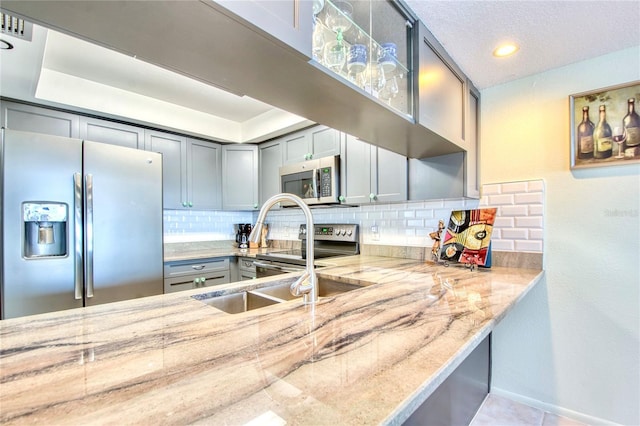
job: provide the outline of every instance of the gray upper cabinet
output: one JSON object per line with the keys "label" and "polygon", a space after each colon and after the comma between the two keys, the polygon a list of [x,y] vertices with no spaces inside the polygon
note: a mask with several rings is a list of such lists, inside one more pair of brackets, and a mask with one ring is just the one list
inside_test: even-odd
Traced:
{"label": "gray upper cabinet", "polygon": [[340,154],[340,137],[341,133],[337,130],[325,126],[319,125],[300,131],[291,134],[281,139],[283,145],[284,161],[287,164],[299,162],[314,158],[318,158]]}
{"label": "gray upper cabinet", "polygon": [[341,201],[347,204],[363,204],[381,202],[405,201],[407,197],[407,157],[375,146],[351,136],[345,134],[342,141],[341,164]]}
{"label": "gray upper cabinet", "polygon": [[154,131],[147,131],[145,134],[145,150],[163,153],[163,207],[166,209],[180,209],[189,207],[187,193],[187,174],[186,169],[187,165],[186,138],[184,137],[162,132]]}
{"label": "gray upper cabinet", "polygon": [[409,159],[409,200],[420,200],[453,198],[462,197],[464,194],[464,165],[465,153],[457,153],[441,156],[422,159]]}
{"label": "gray upper cabinet", "polygon": [[373,147],[376,154],[376,172],[375,176],[376,180],[376,185],[375,200],[381,202],[402,201],[406,201],[408,196],[407,191],[407,157],[379,147]]}
{"label": "gray upper cabinet", "polygon": [[145,134],[145,150],[163,153],[163,208],[168,209],[191,209],[208,210],[221,208],[221,146],[215,143],[188,138],[177,135],[162,132],[147,130]]}
{"label": "gray upper cabinet", "polygon": [[65,137],[79,138],[79,117],[76,115],[51,109],[7,101],[1,101],[2,122],[2,126],[14,130],[25,131]]}
{"label": "gray upper cabinet", "polygon": [[222,150],[221,145],[214,143],[192,139],[187,139],[187,175],[188,206],[201,210],[212,210],[221,209],[222,205],[221,194],[222,185],[221,164]]}
{"label": "gray upper cabinet", "polygon": [[253,210],[259,208],[258,179],[258,147],[255,145],[243,144],[232,144],[222,146],[222,171],[224,178],[222,190],[222,208],[226,210]]}
{"label": "gray upper cabinet", "polygon": [[468,109],[465,129],[467,148],[465,155],[465,197],[479,198],[480,194],[480,176],[479,172],[480,160],[479,156],[480,146],[479,132],[480,114],[480,92],[468,82],[467,105]]}
{"label": "gray upper cabinet", "polygon": [[419,27],[419,75],[429,75],[438,76],[437,79],[420,78],[418,82],[418,92],[419,96],[418,107],[418,121],[420,125],[426,127],[448,140],[462,146],[464,141],[465,95],[465,76],[460,72],[444,50],[422,23]]}
{"label": "gray upper cabinet", "polygon": [[287,44],[306,56],[311,58],[312,10],[312,2],[305,0],[216,0],[214,3],[242,18],[260,30],[268,37]]}
{"label": "gray upper cabinet", "polygon": [[104,143],[137,149],[144,149],[144,129],[121,123],[90,117],[80,116],[80,138],[92,141]]}
{"label": "gray upper cabinet", "polygon": [[281,140],[276,140],[263,143],[258,146],[259,152],[259,180],[260,204],[262,205],[268,198],[281,192],[280,186],[279,169],[283,164],[283,144]]}

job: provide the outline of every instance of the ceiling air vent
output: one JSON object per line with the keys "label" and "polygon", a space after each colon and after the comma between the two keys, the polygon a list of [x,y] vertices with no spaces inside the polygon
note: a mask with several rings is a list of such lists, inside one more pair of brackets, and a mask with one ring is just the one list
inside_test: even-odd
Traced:
{"label": "ceiling air vent", "polygon": [[0,33],[10,35],[26,41],[31,41],[32,35],[33,24],[24,20],[0,11],[0,27],[1,25]]}

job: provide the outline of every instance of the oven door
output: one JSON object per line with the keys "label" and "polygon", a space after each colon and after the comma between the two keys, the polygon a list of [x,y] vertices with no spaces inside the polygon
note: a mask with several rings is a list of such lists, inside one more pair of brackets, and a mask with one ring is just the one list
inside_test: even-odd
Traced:
{"label": "oven door", "polygon": [[304,266],[265,260],[255,260],[254,264],[256,268],[256,278],[260,278],[270,276],[278,275],[290,272],[301,272],[305,270]]}

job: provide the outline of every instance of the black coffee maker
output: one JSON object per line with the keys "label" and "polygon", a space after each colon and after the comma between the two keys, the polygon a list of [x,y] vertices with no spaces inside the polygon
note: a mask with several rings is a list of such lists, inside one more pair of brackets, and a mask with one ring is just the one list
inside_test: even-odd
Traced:
{"label": "black coffee maker", "polygon": [[236,243],[238,248],[243,248],[245,249],[249,247],[249,236],[251,232],[252,228],[252,224],[237,224],[233,226],[235,226],[236,230]]}

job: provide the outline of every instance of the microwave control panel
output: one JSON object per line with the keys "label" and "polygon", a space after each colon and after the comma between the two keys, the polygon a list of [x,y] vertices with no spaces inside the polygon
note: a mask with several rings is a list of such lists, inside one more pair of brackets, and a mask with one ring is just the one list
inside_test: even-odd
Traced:
{"label": "microwave control panel", "polygon": [[331,167],[323,167],[320,171],[320,197],[330,197],[332,194],[332,186]]}

